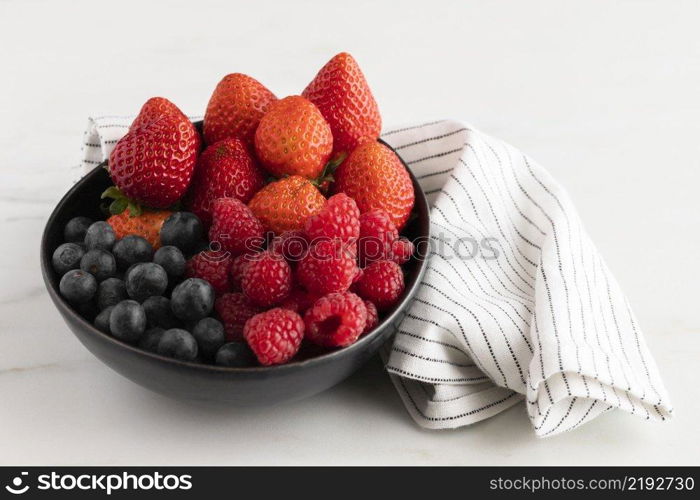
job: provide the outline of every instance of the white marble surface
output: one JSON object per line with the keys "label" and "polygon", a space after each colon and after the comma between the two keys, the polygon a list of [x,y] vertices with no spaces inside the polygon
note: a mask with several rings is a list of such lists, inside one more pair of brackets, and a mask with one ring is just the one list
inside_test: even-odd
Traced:
{"label": "white marble surface", "polygon": [[[699,464],[700,364],[698,187],[700,179],[700,38],[696,35],[700,5],[694,1],[564,2],[557,1],[501,2],[423,1],[281,2],[263,7],[262,2],[66,2],[0,1],[0,233],[3,237],[0,264],[0,463],[116,464]],[[459,116],[529,152],[568,188],[591,234],[632,301],[675,403],[676,417],[667,423],[649,423],[620,412],[609,413],[573,433],[545,440],[535,438],[522,405],[481,424],[449,432],[426,432],[413,425],[377,360],[342,385],[311,399],[271,410],[240,410],[174,401],[152,394],[113,373],[86,351],[63,323],[44,290],[38,264],[39,237],[47,216],[72,179],[71,167],[77,165],[82,133],[88,114],[132,114],[150,95],[167,95],[189,113],[200,114],[216,81],[226,72],[250,72],[281,95],[298,92],[326,59],[342,49],[352,52],[361,63],[375,91],[387,125]]]}

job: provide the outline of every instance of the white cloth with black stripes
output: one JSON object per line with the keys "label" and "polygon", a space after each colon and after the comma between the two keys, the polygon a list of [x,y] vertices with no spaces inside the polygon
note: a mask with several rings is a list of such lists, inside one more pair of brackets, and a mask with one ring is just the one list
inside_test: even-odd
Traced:
{"label": "white cloth with black stripes", "polygon": [[[383,137],[405,160],[419,180],[431,204],[431,253],[427,272],[391,346],[386,349],[387,369],[411,416],[422,428],[439,429],[458,427],[486,419],[524,400],[535,432],[542,437],[573,429],[615,407],[648,419],[666,419],[672,415],[672,407],[654,361],[626,298],[589,238],[567,194],[542,167],[516,149],[465,124],[453,121],[439,121],[386,132]],[[84,142],[84,168],[88,170],[103,160],[131,123],[130,117],[91,118]]]}

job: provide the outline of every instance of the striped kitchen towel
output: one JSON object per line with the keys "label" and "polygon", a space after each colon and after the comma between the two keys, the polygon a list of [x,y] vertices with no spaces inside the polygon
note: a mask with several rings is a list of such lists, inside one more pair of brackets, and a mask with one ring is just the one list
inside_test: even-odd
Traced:
{"label": "striped kitchen towel", "polygon": [[[431,204],[431,253],[425,278],[391,345],[386,351],[387,369],[411,416],[420,426],[436,430],[471,424],[499,413],[524,399],[535,432],[542,437],[573,429],[614,407],[648,419],[667,419],[673,411],[657,369],[628,302],[587,235],[568,196],[547,172],[518,150],[461,122],[439,121],[386,132],[382,138],[394,147],[415,173]],[[87,171],[106,158],[118,139],[128,130],[131,117],[91,118],[84,139],[83,167]]]}

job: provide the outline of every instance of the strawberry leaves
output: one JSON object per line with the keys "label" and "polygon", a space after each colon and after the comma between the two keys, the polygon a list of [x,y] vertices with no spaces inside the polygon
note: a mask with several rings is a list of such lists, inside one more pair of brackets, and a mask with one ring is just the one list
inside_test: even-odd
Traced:
{"label": "strawberry leaves", "polygon": [[101,195],[101,199],[110,199],[114,200],[109,204],[108,210],[111,215],[117,215],[128,209],[130,217],[137,217],[142,214],[143,210],[140,205],[127,197],[115,186],[109,186]]}

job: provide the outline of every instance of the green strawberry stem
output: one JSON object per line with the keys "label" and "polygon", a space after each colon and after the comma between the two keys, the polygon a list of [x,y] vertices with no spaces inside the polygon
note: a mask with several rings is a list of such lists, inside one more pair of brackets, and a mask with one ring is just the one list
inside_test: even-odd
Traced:
{"label": "green strawberry stem", "polygon": [[312,184],[318,187],[323,185],[326,182],[333,182],[334,180],[333,174],[340,164],[344,161],[347,156],[347,153],[341,152],[333,158],[326,163],[322,172],[318,178],[311,180]]}
{"label": "green strawberry stem", "polygon": [[110,204],[108,209],[110,214],[117,215],[128,209],[131,217],[136,217],[141,215],[143,211],[142,206],[124,195],[116,186],[109,186],[101,195],[101,199],[106,199],[108,198],[113,200]]}

